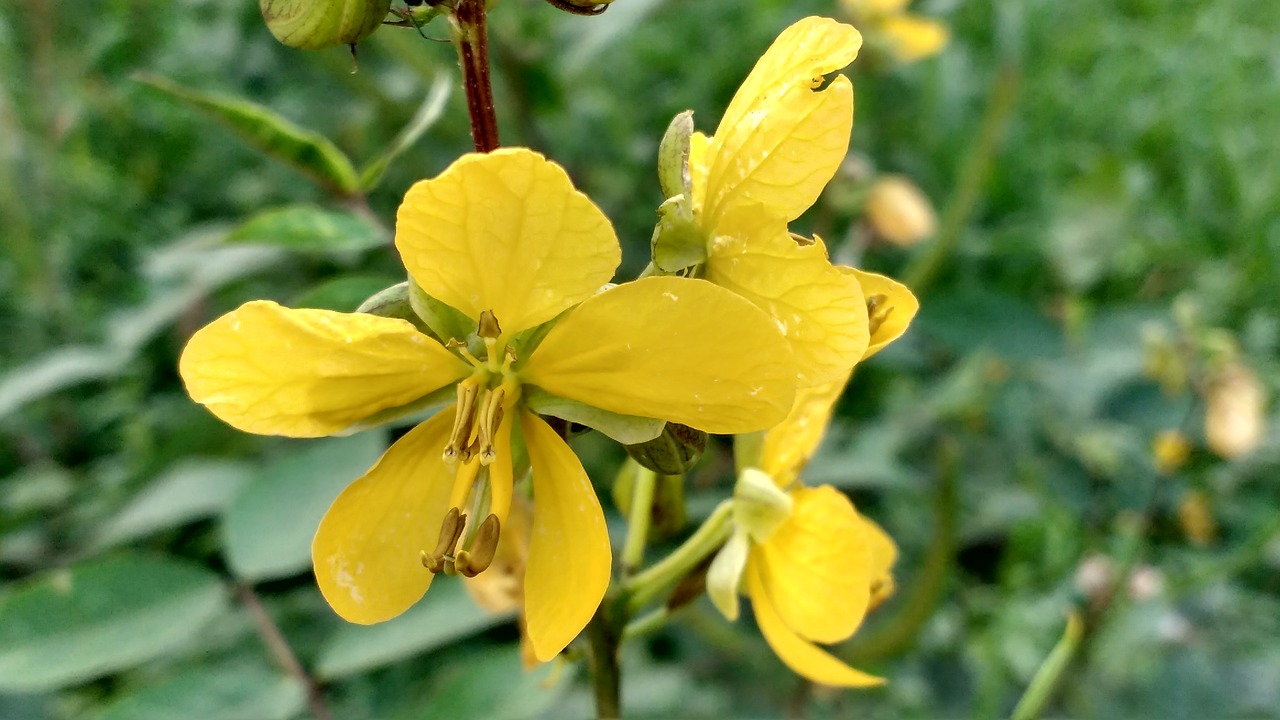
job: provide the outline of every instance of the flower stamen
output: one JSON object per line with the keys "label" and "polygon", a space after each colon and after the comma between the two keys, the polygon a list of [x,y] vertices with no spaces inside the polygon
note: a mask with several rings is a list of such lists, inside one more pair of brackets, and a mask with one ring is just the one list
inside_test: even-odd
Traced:
{"label": "flower stamen", "polygon": [[874,335],[888,318],[895,307],[885,304],[889,298],[884,294],[876,294],[866,298],[866,304],[868,312],[869,333]]}
{"label": "flower stamen", "polygon": [[474,434],[474,424],[476,417],[476,402],[479,395],[480,383],[474,375],[458,383],[457,388],[457,405],[453,428],[443,452],[443,460],[451,465],[460,459],[465,462],[470,458],[469,450]]}
{"label": "flower stamen", "polygon": [[454,552],[458,542],[463,533],[467,516],[461,513],[457,507],[451,507],[442,523],[437,545],[433,553],[421,552],[421,561],[423,566],[433,573],[438,574],[442,572],[451,575],[456,573]]}
{"label": "flower stamen", "polygon": [[489,567],[495,556],[501,529],[498,517],[491,513],[486,518],[475,533],[469,548],[458,553],[455,563],[456,570],[467,577],[474,577]]}

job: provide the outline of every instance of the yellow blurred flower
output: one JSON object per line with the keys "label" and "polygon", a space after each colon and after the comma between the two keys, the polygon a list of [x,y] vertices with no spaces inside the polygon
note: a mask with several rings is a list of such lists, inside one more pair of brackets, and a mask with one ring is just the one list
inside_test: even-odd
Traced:
{"label": "yellow blurred flower", "polygon": [[1246,454],[1255,448],[1261,440],[1265,423],[1264,413],[1266,401],[1265,388],[1252,370],[1240,362],[1232,362],[1208,379],[1205,422],[1206,445],[1214,452],[1225,459],[1232,459]]}
{"label": "yellow blurred flower", "polygon": [[1190,490],[1182,498],[1178,507],[1178,514],[1179,522],[1184,533],[1192,544],[1202,548],[1209,545],[1217,535],[1217,527],[1209,497],[1205,492],[1198,490]]}
{"label": "yellow blurred flower", "polygon": [[833,268],[821,242],[797,242],[786,226],[813,204],[846,156],[853,120],[853,88],[848,78],[838,75],[824,86],[823,77],[850,64],[862,44],[856,29],[826,18],[808,17],[785,29],[759,60],[729,104],[713,137],[694,132],[690,140],[688,185],[694,224],[706,244],[699,276],[738,293],[769,313],[791,344],[802,385],[815,385],[836,379],[865,352],[869,336],[865,300],[856,279]]}
{"label": "yellow blurred flower", "polygon": [[[891,569],[898,553],[895,544],[877,524],[859,515],[847,497],[832,487],[805,488],[799,484],[799,474],[817,448],[851,370],[842,377],[819,387],[801,389],[789,416],[755,443],[744,437],[742,448],[735,448],[740,469],[733,500],[733,533],[711,564],[707,577],[707,593],[716,606],[730,621],[738,616],[738,594],[744,583],[763,636],[784,663],[799,674],[820,684],[851,687],[877,685],[884,680],[855,670],[818,647],[816,643],[836,643],[853,635],[868,612],[892,594],[894,587]],[[912,308],[899,313],[893,324],[880,322],[871,336],[872,353],[902,334],[914,313],[914,299],[905,287],[884,277],[859,272],[860,279],[897,308]]]}
{"label": "yellow blurred flower", "polygon": [[531,151],[517,148],[463,156],[437,177],[412,186],[397,214],[396,245],[412,279],[431,298],[449,307],[464,328],[433,338],[405,320],[362,314],[287,309],[270,302],[248,302],[193,335],[179,364],[189,395],[227,423],[248,432],[309,438],[343,432],[395,409],[450,395],[457,401],[398,439],[375,466],[338,496],[321,523],[312,547],[317,582],[334,611],[351,622],[375,623],[397,616],[423,596],[437,572],[476,574],[486,569],[500,541],[513,494],[513,443],[522,440],[531,466],[535,509],[523,591],[529,638],[537,658],[544,662],[560,652],[590,620],[609,583],[611,556],[603,514],[588,477],[570,447],[532,408],[531,389],[614,414],[674,421],[712,433],[757,431],[783,418],[791,405],[795,380],[790,355],[771,319],[745,300],[710,283],[676,278],[650,278],[602,290],[620,260],[619,246],[608,219],[573,186],[563,169]]}
{"label": "yellow blurred flower", "polygon": [[1153,442],[1152,450],[1154,463],[1159,473],[1169,475],[1181,469],[1189,459],[1192,448],[1190,441],[1183,433],[1177,430],[1164,430],[1159,433]]}
{"label": "yellow blurred flower", "polygon": [[867,35],[871,46],[884,46],[899,63],[909,63],[935,55],[944,49],[950,38],[949,28],[940,21],[906,12],[909,0],[840,0],[842,6]]}
{"label": "yellow blurred flower", "polygon": [[921,190],[907,178],[897,175],[885,175],[877,179],[869,190],[865,206],[866,218],[876,237],[899,247],[910,247],[930,237],[936,232],[937,218],[931,203]]}

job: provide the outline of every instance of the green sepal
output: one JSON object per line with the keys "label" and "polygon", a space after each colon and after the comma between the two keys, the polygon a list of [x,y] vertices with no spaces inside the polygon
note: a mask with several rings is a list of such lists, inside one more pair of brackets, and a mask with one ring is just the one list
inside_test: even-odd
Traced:
{"label": "green sepal", "polygon": [[627,452],[634,460],[643,466],[660,474],[671,475],[682,474],[694,466],[705,449],[708,437],[707,433],[676,423],[666,423],[659,435],[647,441],[625,445]]}
{"label": "green sepal", "polygon": [[415,311],[410,300],[409,282],[407,281],[386,288],[369,297],[357,307],[356,312],[369,314],[381,317],[396,318],[408,321],[425,334],[431,334],[430,328]]}
{"label": "green sepal", "polygon": [[457,310],[427,294],[413,279],[408,280],[409,300],[414,313],[424,322],[434,336],[446,344],[451,338],[466,343],[475,330],[476,323]]}
{"label": "green sepal", "polygon": [[524,386],[524,403],[533,411],[542,415],[547,415],[591,427],[623,445],[631,445],[650,441],[660,436],[666,424],[664,420],[613,413],[578,401],[555,396],[538,387]]}
{"label": "green sepal", "polygon": [[662,272],[673,273],[704,262],[707,258],[707,237],[695,221],[691,203],[688,195],[678,195],[665,200],[658,209],[659,221],[655,227],[651,242],[651,251],[654,264]]}

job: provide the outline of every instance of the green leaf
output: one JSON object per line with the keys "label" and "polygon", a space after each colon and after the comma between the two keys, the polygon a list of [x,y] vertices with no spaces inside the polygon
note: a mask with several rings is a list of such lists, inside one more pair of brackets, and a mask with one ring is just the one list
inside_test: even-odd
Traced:
{"label": "green leaf", "polygon": [[229,234],[224,241],[231,244],[253,244],[275,246],[298,252],[341,253],[357,252],[388,245],[389,239],[381,228],[351,213],[330,210],[308,205],[298,205],[269,210],[256,214]]}
{"label": "green leaf", "polygon": [[436,123],[442,114],[453,83],[447,73],[438,73],[426,98],[411,121],[383,152],[380,156],[366,166],[360,173],[360,188],[366,192],[372,190],[380,183],[388,166],[401,154],[410,147],[431,127]]}
{"label": "green leaf", "polygon": [[25,365],[20,366],[0,376],[0,418],[10,414],[26,404],[81,383],[115,376],[122,372],[128,357],[115,349],[78,345],[68,345],[47,352]]}
{"label": "green leaf", "polygon": [[118,696],[96,716],[94,720],[171,720],[175,718],[198,718],[202,720],[287,720],[297,715],[305,706],[306,692],[301,683],[260,662],[239,661],[184,671],[156,684],[135,689]]}
{"label": "green leaf", "polygon": [[353,312],[367,299],[391,285],[396,283],[397,279],[391,276],[377,275],[351,275],[328,280],[309,289],[289,303],[289,307],[326,309],[342,312]]}
{"label": "green leaf", "polygon": [[429,702],[433,717],[448,718],[485,718],[489,720],[518,720],[548,716],[554,706],[562,712],[552,712],[551,716],[566,716],[559,702],[573,685],[573,668],[565,673],[553,663],[547,663],[528,671],[522,667],[519,647],[513,643],[504,646],[488,647],[472,652],[459,653],[457,660],[441,667],[426,684],[421,697],[412,697],[393,718],[419,718],[425,702]]}
{"label": "green leaf", "polygon": [[242,99],[190,89],[161,76],[149,73],[135,73],[135,79],[226,125],[254,148],[291,166],[309,176],[335,194],[347,196],[358,194],[360,183],[351,161],[330,140],[319,134],[301,127],[263,106]]}
{"label": "green leaf", "polygon": [[225,460],[192,458],[181,461],[165,471],[142,490],[128,504],[101,527],[93,544],[97,547],[103,547],[138,538],[160,530],[178,526],[199,518],[217,514],[227,507],[238,490],[251,477],[252,469],[247,463]]}
{"label": "green leaf", "polygon": [[613,413],[581,402],[554,396],[540,388],[528,387],[525,392],[526,405],[535,412],[588,426],[625,445],[633,445],[653,440],[661,434],[666,424],[665,420]]}
{"label": "green leaf", "polygon": [[338,494],[376,462],[387,446],[382,433],[368,432],[348,437],[321,439],[307,442],[297,441],[295,450],[267,464],[235,497],[224,518],[225,550],[228,562],[238,577],[253,582],[295,575],[311,567],[310,544],[320,520]]}
{"label": "green leaf", "polygon": [[511,619],[512,615],[493,615],[479,608],[471,599],[460,581],[445,577],[435,579],[425,597],[402,615],[387,622],[366,626],[352,624],[342,626],[322,645],[316,664],[316,672],[322,679],[335,679],[355,674],[444,646]]}
{"label": "green leaf", "polygon": [[225,607],[223,584],[216,575],[198,566],[172,559],[128,555],[106,560],[96,559],[68,568],[49,572],[32,582],[0,592],[0,692],[40,692],[75,684],[138,664],[178,649]]}

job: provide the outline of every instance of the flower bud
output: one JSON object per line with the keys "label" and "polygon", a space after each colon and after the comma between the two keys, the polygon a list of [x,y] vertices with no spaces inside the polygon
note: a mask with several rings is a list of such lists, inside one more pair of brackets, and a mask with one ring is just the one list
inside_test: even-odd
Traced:
{"label": "flower bud", "polygon": [[286,46],[302,49],[322,49],[342,45],[353,45],[373,33],[386,20],[392,0],[259,0],[261,12],[271,33]]}
{"label": "flower bud", "polygon": [[662,475],[680,475],[694,466],[706,448],[707,433],[680,424],[668,422],[660,435],[652,440],[638,444],[625,446],[629,455],[642,466]]}
{"label": "flower bud", "polygon": [[1177,514],[1180,526],[1190,543],[1197,547],[1205,547],[1212,543],[1217,534],[1217,526],[1209,498],[1202,490],[1190,490],[1183,497],[1179,503]]}
{"label": "flower bud", "polygon": [[1205,423],[1206,444],[1214,452],[1225,459],[1232,459],[1248,453],[1258,445],[1263,434],[1265,396],[1263,386],[1252,370],[1238,362],[1234,362],[1212,377],[1208,383]]}
{"label": "flower bud", "polygon": [[936,230],[936,216],[931,204],[921,190],[905,177],[889,174],[877,180],[870,189],[865,206],[866,216],[871,228],[880,239],[901,247],[909,247],[932,236]]}

